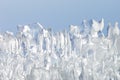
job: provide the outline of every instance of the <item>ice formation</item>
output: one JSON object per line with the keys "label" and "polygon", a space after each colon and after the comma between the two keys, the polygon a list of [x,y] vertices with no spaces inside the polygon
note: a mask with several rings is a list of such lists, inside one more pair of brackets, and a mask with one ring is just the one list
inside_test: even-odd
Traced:
{"label": "ice formation", "polygon": [[7,31],[3,33],[0,33],[0,80],[120,80],[120,32],[117,21],[114,26],[114,28],[110,23],[108,26],[108,33],[106,37],[102,31],[104,27],[104,18],[100,21],[92,20],[92,21],[91,25],[88,21],[84,20],[83,23],[83,29],[80,27],[72,25],[70,26],[68,31],[66,30],[59,32],[53,32],[52,29],[48,29],[44,28],[41,24],[38,23],[30,25],[18,25],[17,29],[19,30],[17,32],[15,36],[12,32]]}

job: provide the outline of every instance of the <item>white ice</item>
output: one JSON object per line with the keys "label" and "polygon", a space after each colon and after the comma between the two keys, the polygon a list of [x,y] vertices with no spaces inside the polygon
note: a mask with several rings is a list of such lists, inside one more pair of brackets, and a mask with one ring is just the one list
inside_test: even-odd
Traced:
{"label": "white ice", "polygon": [[[104,25],[104,19],[100,20],[102,21],[97,21],[93,19],[92,24],[88,22],[90,21],[84,20],[82,25],[79,27],[74,25],[70,25],[69,30],[65,30],[60,32],[55,32],[50,29],[47,29],[43,27],[40,23],[31,24],[27,25],[18,25],[17,30],[18,28],[18,31],[15,35],[11,32],[7,31],[3,33],[0,33],[0,80],[120,80],[120,31],[119,26],[117,21],[113,27],[110,23],[108,26],[108,32],[107,36],[104,35],[103,30],[105,26]],[[83,26],[83,30],[81,27]]]}

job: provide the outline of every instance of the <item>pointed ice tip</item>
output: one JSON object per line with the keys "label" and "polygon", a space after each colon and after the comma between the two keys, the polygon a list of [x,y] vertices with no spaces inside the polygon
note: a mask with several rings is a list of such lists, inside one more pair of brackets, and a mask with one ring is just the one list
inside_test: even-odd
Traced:
{"label": "pointed ice tip", "polygon": [[102,18],[101,21],[104,21],[104,18]]}
{"label": "pointed ice tip", "polygon": [[25,25],[23,29],[23,32],[30,32],[30,27],[27,25]]}
{"label": "pointed ice tip", "polygon": [[102,17],[101,22],[102,23],[104,24],[104,19]]}
{"label": "pointed ice tip", "polygon": [[99,22],[94,19],[92,19],[92,25],[99,24],[97,23]]}
{"label": "pointed ice tip", "polygon": [[83,23],[86,23],[88,21],[85,19],[84,18]]}
{"label": "pointed ice tip", "polygon": [[74,25],[69,25],[69,29],[71,29],[73,26]]}
{"label": "pointed ice tip", "polygon": [[87,20],[84,19],[82,22],[82,25],[85,27],[87,27],[87,22],[88,24]]}
{"label": "pointed ice tip", "polygon": [[3,37],[0,33],[0,38]]}
{"label": "pointed ice tip", "polygon": [[84,25],[88,22],[87,21],[85,18],[82,22],[83,26]]}
{"label": "pointed ice tip", "polygon": [[118,26],[118,24],[120,23],[116,22],[115,21],[115,26],[119,27]]}
{"label": "pointed ice tip", "polygon": [[17,25],[17,29],[19,30],[22,26],[23,25]]}
{"label": "pointed ice tip", "polygon": [[12,36],[14,35],[13,32],[7,31],[5,33]]}
{"label": "pointed ice tip", "polygon": [[35,23],[42,29],[43,29],[43,27],[39,22]]}
{"label": "pointed ice tip", "polygon": [[95,19],[92,19],[92,23],[96,22]]}

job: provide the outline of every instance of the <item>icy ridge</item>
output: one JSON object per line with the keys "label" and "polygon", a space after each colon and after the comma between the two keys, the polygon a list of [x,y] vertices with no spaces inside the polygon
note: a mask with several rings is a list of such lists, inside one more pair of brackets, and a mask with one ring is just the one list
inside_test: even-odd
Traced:
{"label": "icy ridge", "polygon": [[92,23],[87,22],[89,21],[84,20],[83,23],[83,29],[80,27],[72,25],[70,25],[69,30],[69,31],[65,30],[60,32],[53,32],[52,29],[45,29],[40,23],[36,23],[31,25],[18,25],[17,30],[18,28],[18,31],[15,36],[12,32],[7,31],[3,33],[0,33],[0,80],[120,80],[120,32],[117,21],[114,26],[114,28],[110,23],[108,26],[108,33],[106,37],[103,32],[104,26],[104,18],[100,21],[92,20]]}

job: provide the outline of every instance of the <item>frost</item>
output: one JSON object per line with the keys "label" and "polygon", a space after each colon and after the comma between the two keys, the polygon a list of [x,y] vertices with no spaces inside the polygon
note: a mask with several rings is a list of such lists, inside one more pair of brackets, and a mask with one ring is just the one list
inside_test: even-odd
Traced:
{"label": "frost", "polygon": [[108,26],[108,33],[106,37],[103,32],[104,26],[104,18],[100,21],[92,20],[92,23],[90,23],[86,20],[84,20],[82,25],[83,29],[82,28],[77,26],[71,25],[70,26],[68,31],[66,30],[59,32],[55,32],[51,30],[53,29],[47,29],[43,27],[40,23],[36,23],[27,25],[18,25],[17,29],[18,29],[17,33],[15,35],[11,32],[7,31],[3,33],[0,33],[0,80],[120,80],[120,31],[118,26],[118,22],[115,23],[114,28],[110,23]]}

